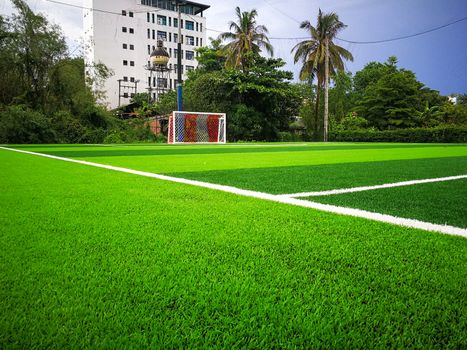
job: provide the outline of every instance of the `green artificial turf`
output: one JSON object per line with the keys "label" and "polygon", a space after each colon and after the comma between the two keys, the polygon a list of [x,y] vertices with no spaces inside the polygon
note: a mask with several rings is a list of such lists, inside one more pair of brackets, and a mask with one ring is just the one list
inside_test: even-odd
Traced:
{"label": "green artificial turf", "polygon": [[303,192],[317,191],[366,186],[420,179],[435,178],[467,174],[467,157],[447,157],[445,158],[436,158],[371,162],[346,163],[305,166],[241,169],[178,173],[169,173],[169,175],[196,180],[232,186],[240,188],[275,194],[289,194]]}
{"label": "green artificial turf", "polygon": [[438,224],[445,224],[467,228],[467,179],[424,184],[351,193],[327,196],[313,197],[309,197],[309,200],[323,203],[355,208],[407,218],[411,218]]}
{"label": "green artificial turf", "polygon": [[322,144],[310,143],[312,144],[284,145],[218,145],[214,146],[186,145],[172,146],[162,145],[150,146],[146,145],[112,146],[108,147],[102,146],[54,147],[29,148],[25,146],[17,147],[59,156],[88,160],[94,162],[107,164],[158,173],[198,172],[218,170],[249,169],[301,166],[396,160],[405,160],[425,158],[467,157],[467,145],[454,145],[394,144]]}
{"label": "green artificial turf", "polygon": [[252,348],[462,348],[467,342],[467,261],[467,239],[460,238],[332,214],[90,167],[0,150],[0,242],[0,348],[109,348]]}

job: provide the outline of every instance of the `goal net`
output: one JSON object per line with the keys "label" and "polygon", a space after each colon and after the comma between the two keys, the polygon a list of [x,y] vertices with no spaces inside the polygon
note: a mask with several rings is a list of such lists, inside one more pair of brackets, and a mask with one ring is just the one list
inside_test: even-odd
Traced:
{"label": "goal net", "polygon": [[168,131],[168,143],[172,144],[183,143],[226,143],[226,115],[222,113],[210,113],[186,112],[174,111],[169,118]]}

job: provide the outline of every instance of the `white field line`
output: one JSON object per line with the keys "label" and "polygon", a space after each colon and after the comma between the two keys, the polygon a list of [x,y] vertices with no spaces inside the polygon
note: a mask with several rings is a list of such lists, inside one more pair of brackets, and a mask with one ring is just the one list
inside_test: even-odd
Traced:
{"label": "white field line", "polygon": [[447,177],[415,180],[393,183],[371,186],[366,186],[350,188],[339,189],[322,191],[310,192],[304,192],[292,194],[283,194],[279,196],[293,198],[303,197],[322,196],[326,196],[339,194],[365,191],[381,189],[414,185],[428,183],[450,181],[456,180],[463,179],[467,178],[467,175],[460,175]]}
{"label": "white field line", "polygon": [[241,189],[233,187],[174,177],[108,165],[39,153],[15,149],[4,147],[0,147],[0,149],[33,155],[75,163],[85,165],[126,173],[152,178],[216,190],[233,194],[297,206],[315,209],[336,214],[347,215],[406,227],[438,232],[451,235],[461,236],[467,238],[467,229],[446,225],[435,224],[412,219],[403,218],[356,209],[324,204],[271,194]]}

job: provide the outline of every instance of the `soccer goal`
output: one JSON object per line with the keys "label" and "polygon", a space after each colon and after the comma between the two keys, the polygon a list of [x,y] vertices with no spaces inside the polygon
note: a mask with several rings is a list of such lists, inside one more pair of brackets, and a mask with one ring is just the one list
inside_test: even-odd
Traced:
{"label": "soccer goal", "polygon": [[193,143],[200,143],[219,144],[226,143],[226,115],[223,113],[211,113],[189,112],[174,111],[169,118],[168,131],[168,144]]}

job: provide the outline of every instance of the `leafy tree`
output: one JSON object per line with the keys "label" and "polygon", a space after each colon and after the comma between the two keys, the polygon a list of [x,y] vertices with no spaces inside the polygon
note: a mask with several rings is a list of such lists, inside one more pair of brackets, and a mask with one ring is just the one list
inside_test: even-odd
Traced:
{"label": "leafy tree", "polygon": [[[281,70],[285,63],[280,59],[268,59],[255,54],[253,63],[249,71],[222,68],[207,72],[202,68],[190,72],[189,79],[185,81],[184,91],[185,95],[185,105],[187,109],[209,112],[226,112],[228,119],[227,126],[230,140],[276,140],[280,131],[288,130],[289,117],[297,114],[301,101],[299,89],[290,83],[293,73]],[[160,101],[165,103],[170,100],[168,96]]]}
{"label": "leafy tree", "polygon": [[330,113],[330,119],[333,119],[332,123],[339,123],[345,116],[349,114],[353,106],[354,93],[352,87],[353,81],[351,73],[341,71],[337,71],[334,77],[334,86],[330,89],[329,93],[330,107],[329,111]]}
{"label": "leafy tree", "polygon": [[[0,65],[2,76],[8,77],[0,82],[3,99],[2,103],[10,103],[14,100],[31,106],[35,108],[42,108],[46,106],[47,100],[47,86],[49,82],[49,73],[51,69],[57,62],[65,57],[67,49],[63,35],[58,27],[50,24],[44,16],[33,13],[24,0],[11,0],[19,13],[7,19],[2,19],[2,30],[4,39],[2,41],[2,56],[6,56],[7,65]],[[6,85],[11,83],[13,78],[15,82],[11,85]],[[12,90],[8,94],[8,89]]]}
{"label": "leafy tree", "polygon": [[201,47],[197,49],[198,55],[196,59],[198,62],[198,70],[205,72],[209,72],[222,70],[225,65],[226,58],[225,56],[225,52],[221,44],[221,40],[217,39],[209,38],[211,42],[210,46]]}
{"label": "leafy tree", "polygon": [[[396,66],[391,64],[390,64],[389,59],[386,64],[378,62],[371,62],[367,64],[364,68],[356,73],[353,80],[354,88],[356,94],[358,98],[362,98],[365,93],[366,88],[371,85],[376,83],[380,79],[384,77],[385,75],[393,73],[397,70]],[[392,59],[393,57],[389,58]]]}
{"label": "leafy tree", "polygon": [[441,123],[442,117],[441,106],[430,106],[427,100],[425,108],[421,111],[415,111],[415,117],[418,126],[425,127],[433,127],[437,126]]}
{"label": "leafy tree", "polygon": [[318,16],[316,28],[308,21],[301,22],[300,28],[307,30],[310,34],[310,38],[297,44],[292,50],[294,53],[294,63],[301,61],[303,65],[300,72],[300,79],[312,81],[317,76],[317,98],[315,106],[315,125],[317,125],[319,107],[320,91],[324,85],[325,91],[324,139],[327,142],[328,106],[329,80],[331,76],[335,75],[336,71],[344,71],[344,66],[343,59],[350,60],[354,60],[351,53],[333,42],[338,33],[346,27],[339,19],[337,14],[333,13],[323,14],[320,8]]}
{"label": "leafy tree", "polygon": [[440,106],[446,103],[446,98],[440,96],[438,91],[429,89],[416,79],[415,74],[408,70],[397,68],[397,57],[391,56],[385,64],[373,62],[366,65],[363,70],[356,73],[354,80],[355,93],[357,97],[356,107],[354,109],[360,117],[367,119],[370,127],[374,127],[381,130],[399,128],[420,127],[438,125],[438,119],[437,112]]}
{"label": "leafy tree", "polygon": [[257,25],[256,18],[258,14],[256,10],[241,12],[240,8],[237,6],[235,11],[237,16],[238,23],[231,21],[229,23],[230,32],[221,33],[219,36],[220,41],[229,40],[231,42],[224,46],[227,58],[225,64],[226,68],[236,68],[241,67],[243,71],[247,71],[254,56],[260,53],[262,48],[271,55],[273,55],[273,48],[267,36],[268,32],[267,28],[263,25]]}
{"label": "leafy tree", "polygon": [[440,108],[439,112],[442,116],[442,123],[447,124],[463,125],[467,125],[467,104],[457,104],[447,103]]}
{"label": "leafy tree", "polygon": [[409,71],[401,70],[386,75],[381,78],[375,83],[368,86],[365,91],[365,95],[356,108],[358,114],[368,120],[370,125],[379,129],[412,127],[416,126],[415,115],[417,111],[416,107],[419,103],[418,99],[419,91],[424,85],[417,81],[414,74]]}

